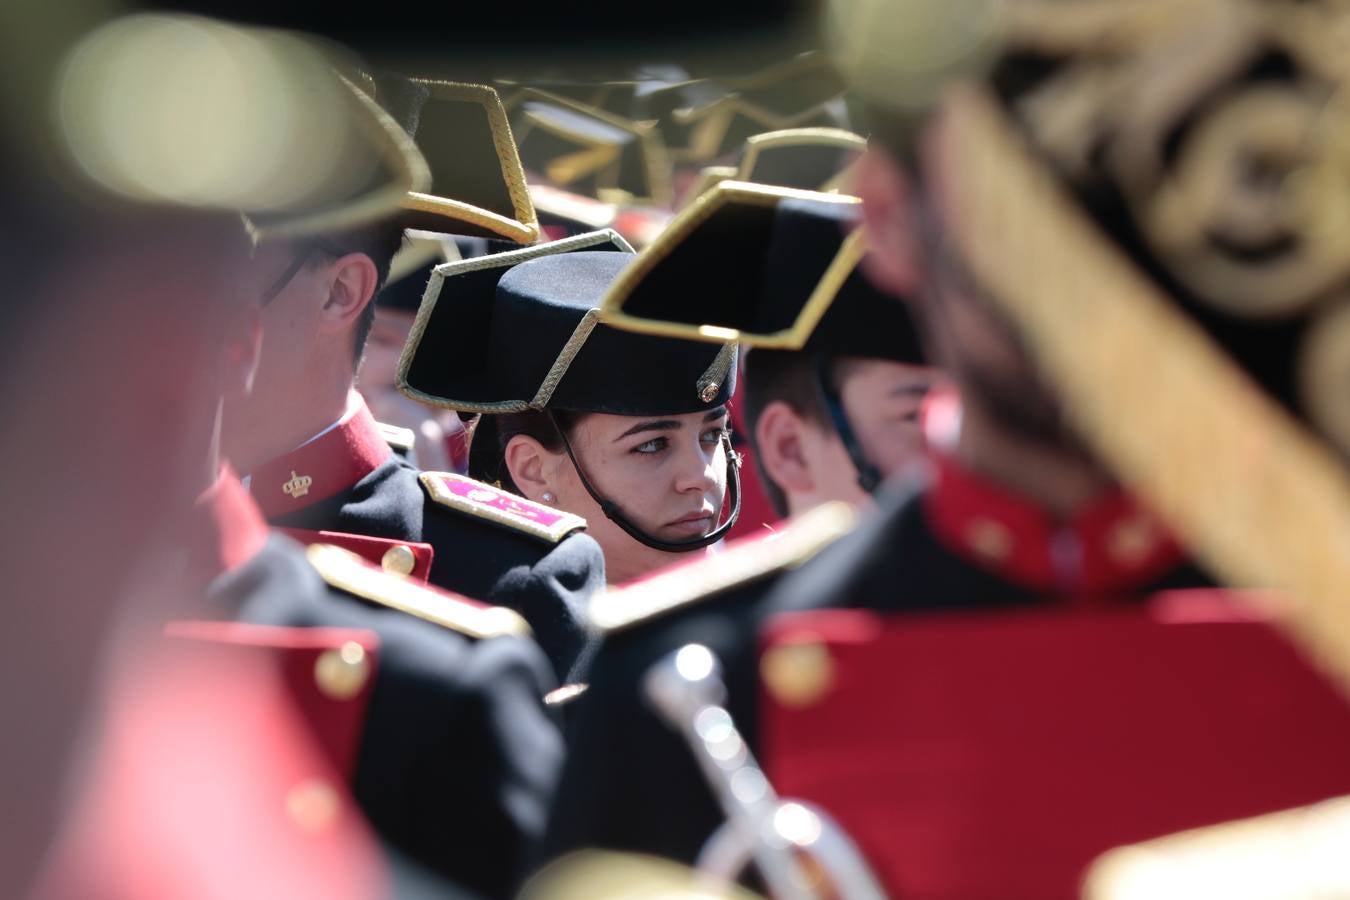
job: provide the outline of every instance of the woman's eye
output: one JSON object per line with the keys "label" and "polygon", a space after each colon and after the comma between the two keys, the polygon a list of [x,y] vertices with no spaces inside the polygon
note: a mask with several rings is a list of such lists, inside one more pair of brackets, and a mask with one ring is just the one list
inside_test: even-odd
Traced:
{"label": "woman's eye", "polygon": [[656,453],[663,449],[666,445],[666,438],[660,437],[648,441],[635,447],[632,452],[647,454]]}
{"label": "woman's eye", "polygon": [[720,427],[718,428],[709,430],[702,435],[702,440],[707,443],[715,443],[719,442],[724,438],[729,436],[730,432],[727,427]]}

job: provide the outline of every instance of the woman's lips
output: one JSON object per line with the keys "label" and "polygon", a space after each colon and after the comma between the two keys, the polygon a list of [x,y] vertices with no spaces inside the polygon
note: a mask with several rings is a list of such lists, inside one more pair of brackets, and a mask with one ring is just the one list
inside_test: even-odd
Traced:
{"label": "woman's lips", "polygon": [[667,528],[682,534],[694,536],[701,536],[707,534],[712,525],[712,515],[708,513],[696,513],[667,524]]}

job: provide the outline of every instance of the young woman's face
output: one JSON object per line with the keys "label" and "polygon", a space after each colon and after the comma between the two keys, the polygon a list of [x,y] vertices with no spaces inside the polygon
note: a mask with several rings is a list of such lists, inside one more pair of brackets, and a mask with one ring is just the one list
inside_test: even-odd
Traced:
{"label": "young woman's face", "polygon": [[[727,409],[721,407],[710,412],[646,418],[595,413],[583,416],[573,428],[569,439],[579,462],[595,490],[606,499],[618,505],[625,517],[648,535],[670,542],[691,541],[705,536],[717,527],[725,498],[727,469],[724,437],[727,429]],[[590,533],[604,549],[609,581],[617,583],[679,560],[688,558],[688,554],[663,552],[637,542],[604,515],[564,456],[555,470],[556,507],[587,517]]]}

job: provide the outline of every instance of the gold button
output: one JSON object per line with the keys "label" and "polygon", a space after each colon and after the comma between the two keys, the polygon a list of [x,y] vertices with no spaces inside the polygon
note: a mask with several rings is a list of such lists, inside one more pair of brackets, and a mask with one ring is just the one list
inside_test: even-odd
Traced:
{"label": "gold button", "polygon": [[804,708],[813,705],[830,690],[834,682],[834,667],[832,657],[824,644],[816,641],[805,641],[777,646],[766,651],[760,662],[761,678],[771,694],[781,705],[791,708]]}
{"label": "gold button", "polygon": [[1139,516],[1120,523],[1114,527],[1108,537],[1107,550],[1113,560],[1122,564],[1135,564],[1143,560],[1154,548],[1158,539],[1157,529],[1147,517]]}
{"label": "gold button", "polygon": [[320,690],[331,699],[348,700],[358,695],[368,681],[370,665],[364,648],[356,642],[346,642],[341,648],[326,650],[317,659],[315,665],[315,680]]}
{"label": "gold button", "polygon": [[720,383],[716,382],[711,382],[702,388],[699,395],[701,401],[705,403],[709,403],[716,397],[720,387]]}
{"label": "gold button", "polygon": [[414,571],[416,564],[416,557],[412,549],[408,545],[399,544],[388,549],[383,555],[381,561],[381,566],[383,570],[389,573],[401,576],[408,576]]}
{"label": "gold button", "polygon": [[1013,539],[1011,532],[1003,525],[991,519],[977,518],[971,522],[966,531],[966,540],[969,547],[981,558],[998,563],[1004,562],[1012,555]]}
{"label": "gold button", "polygon": [[312,778],[297,785],[287,792],[285,803],[287,814],[300,829],[311,834],[323,832],[334,825],[340,813],[342,804],[338,792],[327,782],[320,778]]}

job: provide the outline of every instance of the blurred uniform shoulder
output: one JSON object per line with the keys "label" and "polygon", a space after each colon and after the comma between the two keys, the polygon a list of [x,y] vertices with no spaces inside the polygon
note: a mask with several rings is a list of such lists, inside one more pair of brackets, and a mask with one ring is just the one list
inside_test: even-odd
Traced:
{"label": "blurred uniform shoulder", "polygon": [[845,503],[829,503],[787,522],[778,530],[732,542],[720,553],[663,569],[652,575],[600,595],[590,604],[591,623],[606,636],[659,620],[675,612],[741,591],[797,567],[852,530],[857,520],[857,512]]}
{"label": "blurred uniform shoulder", "polygon": [[355,554],[333,545],[315,544],[306,548],[306,558],[330,588],[375,605],[402,612],[476,640],[504,636],[530,637],[532,631],[524,619],[513,610],[484,604],[383,571],[367,563]]}

